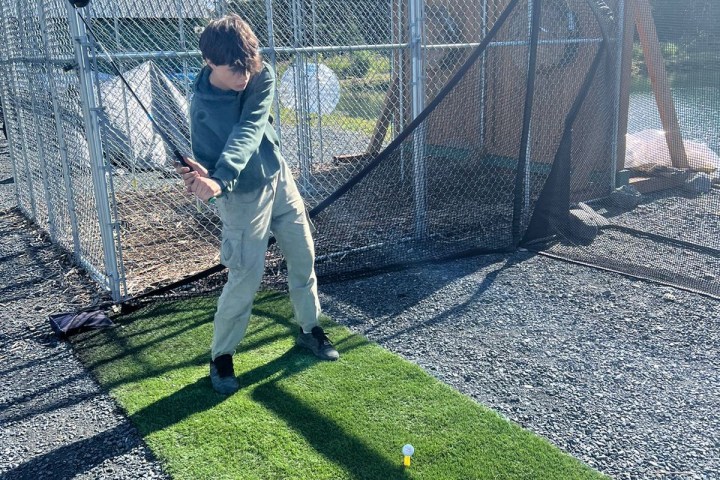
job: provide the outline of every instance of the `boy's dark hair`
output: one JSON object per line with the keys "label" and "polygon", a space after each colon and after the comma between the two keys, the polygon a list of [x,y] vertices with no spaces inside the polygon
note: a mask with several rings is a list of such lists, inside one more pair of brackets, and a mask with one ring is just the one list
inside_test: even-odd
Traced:
{"label": "boy's dark hair", "polygon": [[230,14],[211,21],[203,31],[199,40],[199,47],[203,57],[216,65],[228,65],[232,70],[247,71],[250,75],[262,70],[262,58],[259,51],[259,41],[247,22],[236,14]]}

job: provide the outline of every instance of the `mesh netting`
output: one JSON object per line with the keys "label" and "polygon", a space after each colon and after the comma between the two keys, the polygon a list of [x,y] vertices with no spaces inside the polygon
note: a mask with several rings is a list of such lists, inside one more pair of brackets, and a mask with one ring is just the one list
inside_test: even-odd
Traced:
{"label": "mesh netting", "polygon": [[[558,171],[556,187],[540,208],[546,211],[536,222],[545,227],[549,254],[716,296],[720,295],[720,240],[717,234],[720,227],[720,192],[718,186],[720,163],[720,144],[717,127],[720,123],[720,57],[719,51],[720,29],[706,18],[720,15],[720,7],[708,2],[678,7],[662,1],[630,3],[625,21],[626,49],[635,53],[627,58],[627,134],[620,144],[616,190],[584,192],[574,186],[591,185],[587,180],[599,173],[573,158],[570,173]],[[582,124],[576,121],[572,140],[582,136]],[[571,194],[569,203],[565,186],[569,181]],[[538,231],[534,239],[541,239],[544,235]]]}
{"label": "mesh netting", "polygon": [[[613,65],[610,48],[613,20],[593,2],[543,2],[542,7],[536,3],[537,35],[533,36],[528,3],[519,0],[485,12],[485,26],[473,40],[481,44],[470,52],[448,50],[445,54],[435,53],[430,65],[442,72],[455,73],[451,81],[438,88],[428,87],[428,108],[381,154],[355,166],[361,174],[351,180],[351,188],[316,216],[319,274],[339,273],[455,256],[459,254],[515,249],[551,170],[563,133],[564,121],[581,96],[583,108],[573,114],[584,127],[572,157],[577,163],[593,167],[593,184],[584,181],[573,189],[576,195],[608,193],[611,186],[610,141],[613,125],[612,77]],[[529,65],[532,50],[534,66]]]}

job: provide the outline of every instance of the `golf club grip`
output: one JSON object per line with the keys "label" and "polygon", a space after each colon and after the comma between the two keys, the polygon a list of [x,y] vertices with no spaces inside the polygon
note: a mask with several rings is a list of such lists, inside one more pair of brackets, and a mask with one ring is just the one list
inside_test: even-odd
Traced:
{"label": "golf club grip", "polygon": [[[174,147],[171,142],[169,142],[173,152],[173,154],[178,162],[182,165],[188,168],[192,171],[193,171],[192,167],[186,162],[184,157],[177,148]],[[216,200],[217,197],[211,197],[208,201],[208,203],[213,204],[215,204]]]}
{"label": "golf club grip", "polygon": [[184,166],[192,169],[186,162],[184,157],[178,149],[171,144],[170,146],[172,150],[173,154],[178,162]]}

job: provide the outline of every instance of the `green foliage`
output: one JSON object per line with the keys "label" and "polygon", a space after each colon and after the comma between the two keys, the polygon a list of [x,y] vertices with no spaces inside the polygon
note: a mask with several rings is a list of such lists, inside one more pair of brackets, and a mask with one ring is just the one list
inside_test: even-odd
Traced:
{"label": "green foliage", "polygon": [[[267,292],[257,296],[248,333],[234,359],[240,391],[228,398],[213,392],[208,376],[209,345],[216,299],[203,298],[153,305],[122,320],[117,328],[75,336],[75,350],[103,386],[115,397],[169,474],[175,479],[226,478],[259,479],[401,479],[531,478],[556,479],[602,478],[600,474],[564,453],[545,440],[512,423],[427,375],[423,370],[325,319],[326,329],[343,356],[338,362],[322,362],[292,346],[297,327],[291,321],[292,309],[286,295]],[[402,468],[401,447],[410,442],[416,449],[410,469]]]}
{"label": "green foliage", "polygon": [[[301,31],[297,29],[293,17],[293,0],[275,0],[273,4],[273,28],[276,44],[287,46],[297,43],[304,45],[343,45],[364,43],[364,38],[361,28],[362,21],[357,18],[350,2],[339,2],[332,0],[318,0],[308,1],[303,7],[303,20],[305,24]],[[269,45],[265,0],[231,0],[228,4],[228,11],[237,13],[248,21],[263,45]],[[314,14],[315,27],[311,26]]]}
{"label": "green foliage", "polygon": [[[665,68],[673,77],[677,75],[696,74],[706,71],[712,72],[720,69],[720,57],[716,50],[709,50],[705,49],[691,48],[684,44],[676,42],[661,42],[660,46],[663,58]],[[635,76],[645,76],[648,74],[647,67],[642,48],[639,42],[636,42],[633,47],[632,64],[632,74]]]}
{"label": "green foliage", "polygon": [[702,44],[713,43],[711,39],[720,40],[720,3],[716,0],[650,0],[660,42],[677,42],[687,47],[698,46],[702,48]]}
{"label": "green foliage", "polygon": [[352,66],[351,75],[355,77],[363,77],[367,74],[370,69],[371,65],[371,60],[372,52],[362,51],[360,52],[354,52],[352,56]]}
{"label": "green foliage", "polygon": [[345,79],[349,77],[352,70],[352,60],[350,56],[345,54],[339,54],[337,55],[330,56],[322,60],[322,64],[323,63],[333,70],[333,72],[337,75],[339,79]]}
{"label": "green foliage", "polygon": [[358,78],[364,77],[368,72],[371,65],[371,61],[368,55],[364,55],[370,52],[350,52],[333,56],[324,62],[335,72],[339,79]]}
{"label": "green foliage", "polygon": [[678,56],[680,52],[680,48],[677,43],[668,42],[661,44],[661,49],[663,56],[666,60],[674,58]]}
{"label": "green foliage", "polygon": [[346,52],[324,57],[320,61],[332,69],[339,79],[362,78],[367,76],[370,79],[390,73],[390,61],[388,57],[369,51],[357,51],[353,52]]}

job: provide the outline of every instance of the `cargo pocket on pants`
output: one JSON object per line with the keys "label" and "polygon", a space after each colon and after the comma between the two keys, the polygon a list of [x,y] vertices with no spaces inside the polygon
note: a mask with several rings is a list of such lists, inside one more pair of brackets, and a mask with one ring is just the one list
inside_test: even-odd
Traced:
{"label": "cargo pocket on pants", "polygon": [[223,234],[221,246],[221,253],[220,260],[223,265],[230,269],[241,269],[243,265],[243,238],[242,231],[234,232],[230,235]]}

